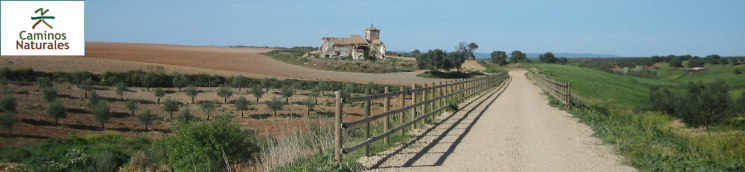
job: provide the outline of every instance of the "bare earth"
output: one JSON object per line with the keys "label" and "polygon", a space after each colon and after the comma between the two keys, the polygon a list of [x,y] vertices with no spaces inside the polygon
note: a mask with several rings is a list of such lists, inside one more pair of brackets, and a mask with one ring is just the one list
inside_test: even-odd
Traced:
{"label": "bare earth", "polygon": [[636,171],[636,169],[622,164],[622,158],[614,153],[611,146],[603,145],[601,140],[592,136],[591,128],[581,123],[566,112],[549,106],[546,97],[540,94],[542,91],[525,77],[525,70],[509,72],[513,79],[506,88],[492,91],[473,101],[453,116],[443,115],[440,123],[429,130],[422,131],[424,135],[389,151],[358,160],[373,171],[571,171]]}
{"label": "bare earth", "polygon": [[[218,47],[157,44],[101,42],[86,42],[86,56],[82,57],[0,57],[2,66],[7,66],[11,68],[30,67],[36,70],[52,72],[57,71],[72,72],[78,70],[84,70],[96,73],[101,73],[107,71],[122,71],[142,69],[149,65],[157,65],[164,66],[165,72],[194,73],[206,72],[211,74],[226,75],[235,75],[242,74],[249,77],[258,78],[267,77],[328,80],[345,81],[364,83],[370,82],[409,85],[413,83],[427,83],[438,82],[443,80],[415,77],[423,71],[383,74],[361,73],[341,72],[312,69],[285,63],[259,54],[259,53],[271,51],[271,48],[240,48]],[[467,69],[482,67],[474,62],[465,62],[463,67]]]}

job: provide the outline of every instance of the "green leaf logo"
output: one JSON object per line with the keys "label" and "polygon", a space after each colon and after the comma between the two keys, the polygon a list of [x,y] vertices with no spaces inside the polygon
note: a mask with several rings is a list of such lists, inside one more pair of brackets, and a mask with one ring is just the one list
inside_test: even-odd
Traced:
{"label": "green leaf logo", "polygon": [[42,16],[31,17],[31,20],[38,20],[32,27],[32,29],[36,29],[35,28],[38,24],[43,23],[51,29],[53,29],[53,27],[44,20],[47,19],[55,19],[55,17],[53,16],[44,16],[48,11],[49,13],[49,9],[44,10],[43,8],[38,8],[40,9],[35,10],[35,13],[40,13],[41,15]]}

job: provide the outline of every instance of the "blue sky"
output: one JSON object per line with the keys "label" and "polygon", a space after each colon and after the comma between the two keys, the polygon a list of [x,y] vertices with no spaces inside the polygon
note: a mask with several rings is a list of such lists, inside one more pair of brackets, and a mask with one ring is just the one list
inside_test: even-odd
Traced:
{"label": "blue sky", "polygon": [[558,53],[589,53],[625,56],[680,55],[687,54],[700,56],[719,54],[724,56],[745,55],[745,0],[564,0],[454,1],[341,1],[231,0],[197,1],[136,0],[118,1],[88,0],[86,4],[86,41],[130,42],[196,45],[238,45],[291,47],[296,46],[319,46],[322,36],[347,37],[351,34],[364,35],[364,29],[372,24],[381,29],[381,38],[389,50],[397,51],[426,50],[438,48],[450,51],[460,42],[476,42],[479,46],[477,52],[508,51],[519,50],[529,53],[553,52]]}

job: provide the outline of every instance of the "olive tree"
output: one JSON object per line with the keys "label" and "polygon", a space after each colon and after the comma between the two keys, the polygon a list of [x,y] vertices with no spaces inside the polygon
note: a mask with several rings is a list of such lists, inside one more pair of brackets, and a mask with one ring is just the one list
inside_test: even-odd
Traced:
{"label": "olive tree", "polygon": [[260,98],[261,98],[264,93],[262,90],[261,86],[257,84],[253,86],[251,90],[251,94],[255,97],[256,97],[256,102],[258,103]]}
{"label": "olive tree", "polygon": [[90,78],[88,78],[83,81],[82,81],[80,86],[79,86],[83,91],[84,89],[85,94],[85,98],[88,98],[88,93],[94,89],[93,83],[94,84],[92,79]]}
{"label": "olive tree", "polygon": [[219,87],[217,91],[217,95],[223,98],[224,98],[224,101],[226,105],[227,103],[227,99],[233,95],[233,91],[228,86],[224,85],[223,85]]}
{"label": "olive tree", "polygon": [[15,112],[17,104],[16,99],[13,95],[7,95],[3,97],[0,100],[0,111],[7,112]]}
{"label": "olive tree", "polygon": [[52,100],[46,110],[47,116],[55,119],[55,125],[58,125],[58,119],[61,118],[67,118],[66,109],[59,100]]}
{"label": "olive tree", "polygon": [[128,88],[127,84],[123,82],[120,82],[116,84],[115,91],[117,95],[121,97],[121,100],[125,100],[123,98],[123,93],[128,90]]}
{"label": "olive tree", "polygon": [[103,131],[105,123],[108,122],[111,116],[109,106],[107,102],[105,101],[99,101],[95,106],[93,109],[93,113],[95,120],[101,123],[101,128]]}
{"label": "olive tree", "polygon": [[310,111],[313,111],[316,104],[314,96],[309,96],[303,101],[303,105],[307,107],[307,115],[310,116]]}
{"label": "olive tree", "polygon": [[157,103],[160,104],[160,99],[165,96],[165,91],[161,88],[156,88],[154,92],[154,94],[157,98]]}
{"label": "olive tree", "polygon": [[137,117],[141,124],[145,125],[145,129],[146,133],[148,131],[148,127],[155,119],[155,115],[151,114],[150,110],[146,108],[138,115],[137,116]]}
{"label": "olive tree", "polygon": [[139,109],[138,108],[138,105],[136,101],[133,99],[129,99],[126,105],[126,108],[132,112],[132,116],[135,116],[135,110]]}
{"label": "olive tree", "polygon": [[178,87],[180,92],[182,89],[182,87],[184,87],[188,85],[189,81],[189,79],[184,75],[178,73],[174,73],[173,75],[173,79],[172,81],[174,86]]}
{"label": "olive tree", "polygon": [[234,86],[240,89],[237,91],[239,92],[243,91],[241,90],[245,85],[248,80],[247,78],[240,74],[235,77],[233,77],[232,84]]}
{"label": "olive tree", "polygon": [[274,116],[277,116],[277,111],[283,109],[284,104],[279,97],[273,97],[271,101],[267,102],[267,107],[274,112]]}
{"label": "olive tree", "polygon": [[191,86],[187,87],[184,93],[188,96],[192,98],[191,99],[192,104],[195,103],[195,99],[199,92],[193,85],[189,85]]}
{"label": "olive tree", "polygon": [[294,89],[289,86],[284,86],[281,91],[281,96],[285,98],[286,100],[286,104],[289,104],[289,98],[293,96],[295,92]]}
{"label": "olive tree", "polygon": [[242,96],[240,96],[235,102],[235,106],[236,110],[241,111],[241,117],[244,117],[244,111],[248,110],[248,106],[252,104],[252,102],[248,101],[246,97]]}
{"label": "olive tree", "polygon": [[47,102],[51,102],[57,99],[58,94],[56,89],[52,87],[47,87],[42,89],[42,95],[43,99]]}
{"label": "olive tree", "polygon": [[210,101],[205,101],[200,104],[200,106],[203,111],[207,116],[207,120],[211,119],[210,118],[210,115],[213,113],[217,106],[217,105],[214,101],[208,100]]}
{"label": "olive tree", "polygon": [[169,98],[165,100],[163,106],[163,110],[168,112],[170,113],[170,117],[173,118],[173,112],[177,111],[179,110],[178,101],[174,100],[174,99]]}
{"label": "olive tree", "polygon": [[51,82],[49,77],[38,77],[35,79],[37,87],[41,89],[44,89],[49,87],[52,86],[50,83]]}
{"label": "olive tree", "polygon": [[10,130],[9,133],[12,133],[12,128],[18,121],[18,119],[16,117],[15,112],[11,111],[4,111],[2,115],[1,117],[0,115],[0,127],[5,130]]}

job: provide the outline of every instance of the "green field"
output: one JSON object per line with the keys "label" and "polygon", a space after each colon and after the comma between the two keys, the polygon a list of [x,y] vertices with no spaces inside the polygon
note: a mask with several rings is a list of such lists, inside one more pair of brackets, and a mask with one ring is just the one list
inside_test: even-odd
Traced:
{"label": "green field", "polygon": [[706,71],[694,73],[685,72],[678,68],[672,68],[664,62],[658,66],[658,79],[653,79],[619,75],[606,72],[567,65],[543,64],[537,64],[533,66],[542,70],[542,72],[556,79],[568,81],[572,83],[572,90],[574,94],[584,100],[616,104],[628,108],[640,108],[646,105],[649,99],[648,94],[650,85],[663,85],[671,89],[675,92],[683,93],[686,85],[690,82],[699,82],[710,83],[717,79],[724,79],[730,86],[730,95],[736,100],[745,90],[745,74],[736,75],[733,71],[735,69],[745,70],[745,65],[705,65]]}
{"label": "green field", "polygon": [[678,68],[673,68],[665,63],[660,63],[657,72],[658,79],[641,78],[615,74],[607,72],[567,65],[543,64],[531,65],[553,78],[572,82],[572,93],[582,101],[572,101],[572,108],[569,112],[592,128],[595,136],[601,139],[608,145],[613,145],[616,151],[625,158],[625,163],[643,171],[745,171],[745,123],[742,119],[742,115],[723,124],[707,129],[674,125],[678,119],[661,112],[646,111],[649,100],[649,85],[662,85],[670,89],[676,94],[683,94],[687,92],[685,86],[690,82],[710,83],[717,79],[722,79],[730,85],[730,95],[736,100],[745,89],[745,74],[734,75],[734,69],[744,70],[745,65],[705,65],[706,71],[694,73],[685,72]]}

